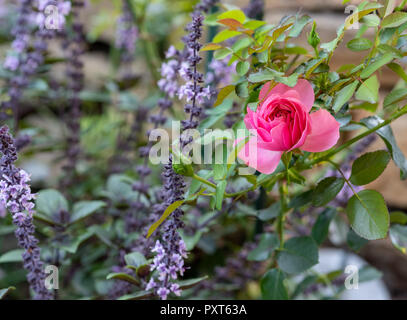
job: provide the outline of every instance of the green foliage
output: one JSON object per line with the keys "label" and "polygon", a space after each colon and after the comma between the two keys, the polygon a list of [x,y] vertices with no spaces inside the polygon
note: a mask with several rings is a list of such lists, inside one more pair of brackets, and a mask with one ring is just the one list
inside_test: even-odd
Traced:
{"label": "green foliage", "polygon": [[300,273],[310,268],[314,265],[318,263],[318,247],[315,241],[310,237],[296,237],[292,238],[285,242],[283,249],[278,253],[277,262],[282,271],[291,274],[295,274]]}
{"label": "green foliage", "polygon": [[276,235],[267,233],[262,235],[261,234],[259,245],[254,250],[250,252],[248,256],[248,260],[253,261],[263,261],[268,259],[275,250],[276,249],[277,249],[279,245],[279,241]]}
{"label": "green foliage", "polygon": [[381,150],[373,152],[367,153],[360,157],[353,163],[352,168],[352,173],[350,178],[350,182],[355,185],[365,185],[375,180],[382,174],[390,160],[390,156],[388,152]]}
{"label": "green foliage", "polygon": [[263,299],[268,300],[288,300],[288,295],[287,290],[284,284],[285,277],[282,271],[278,269],[272,269],[265,274],[261,280],[261,287],[262,295]]}
{"label": "green foliage", "polygon": [[313,193],[313,197],[312,202],[314,206],[324,206],[334,199],[344,186],[345,182],[344,178],[328,177],[319,182]]}
{"label": "green foliage", "polygon": [[328,235],[329,227],[330,224],[333,219],[336,215],[336,210],[332,208],[328,208],[319,214],[317,219],[312,229],[312,234],[311,232],[312,237],[318,245],[320,245],[324,242]]}
{"label": "green foliage", "polygon": [[381,239],[386,237],[389,229],[389,213],[382,195],[376,191],[372,190],[362,190],[350,198],[346,209],[350,224],[355,232],[360,236],[366,239],[371,240]]}

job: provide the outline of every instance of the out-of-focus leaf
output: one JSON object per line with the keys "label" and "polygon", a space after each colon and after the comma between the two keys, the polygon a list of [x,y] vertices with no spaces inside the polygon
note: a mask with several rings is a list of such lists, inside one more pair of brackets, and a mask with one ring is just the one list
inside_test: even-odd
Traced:
{"label": "out-of-focus leaf", "polygon": [[407,224],[407,214],[403,212],[399,211],[395,211],[390,213],[390,220],[391,224],[400,224],[404,225]]}
{"label": "out-of-focus leaf", "polygon": [[213,43],[210,43],[206,45],[200,50],[203,51],[212,51],[217,50],[223,48],[221,45]]}
{"label": "out-of-focus leaf", "polygon": [[11,291],[15,290],[15,287],[11,287],[4,289],[0,289],[0,300],[4,299]]}
{"label": "out-of-focus leaf", "polygon": [[318,263],[318,247],[315,241],[310,237],[295,237],[290,239],[285,242],[283,250],[279,252],[277,258],[278,266],[285,272],[291,274],[296,274],[304,271],[310,268],[314,265]]}
{"label": "out-of-focus leaf", "polygon": [[375,75],[363,82],[356,93],[356,99],[363,101],[366,101],[372,104],[376,103],[378,102],[379,94],[379,90],[380,84],[376,75]]}
{"label": "out-of-focus leaf", "polygon": [[237,31],[225,30],[223,30],[220,32],[214,37],[213,42],[214,43],[219,43],[237,36],[241,34],[241,32]]}
{"label": "out-of-focus leaf", "polygon": [[280,201],[276,201],[275,203],[268,208],[267,209],[263,209],[258,212],[258,216],[260,220],[265,221],[278,217],[278,216],[280,213],[281,209],[281,205]]}
{"label": "out-of-focus leaf", "polygon": [[221,14],[217,17],[218,20],[227,19],[232,19],[236,20],[241,23],[244,23],[246,19],[246,17],[243,11],[236,9],[237,10],[232,10],[225,12]]}
{"label": "out-of-focus leaf", "polygon": [[405,12],[394,12],[383,19],[381,26],[383,28],[393,28],[398,27],[407,22],[407,13]]}
{"label": "out-of-focus leaf", "polygon": [[277,269],[272,269],[265,274],[261,280],[261,286],[262,298],[265,300],[288,300],[288,293],[286,288],[284,284],[284,280],[285,278],[284,274],[281,270]]}
{"label": "out-of-focus leaf", "polygon": [[351,229],[350,229],[347,235],[347,239],[346,240],[348,245],[350,249],[356,252],[358,252],[364,245],[368,243],[368,240],[363,238],[358,235]]}
{"label": "out-of-focus leaf", "polygon": [[126,273],[111,273],[107,275],[106,279],[109,280],[113,279],[117,280],[121,280],[132,284],[138,286],[140,285],[140,281],[134,277]]}
{"label": "out-of-focus leaf", "polygon": [[390,229],[390,238],[394,246],[404,254],[407,254],[407,226],[399,225],[393,225]]}
{"label": "out-of-focus leaf", "polygon": [[22,256],[22,255],[24,252],[24,250],[22,249],[16,249],[3,254],[3,255],[0,256],[0,265],[1,263],[5,263],[22,262],[23,261]]}
{"label": "out-of-focus leaf", "polygon": [[225,99],[235,90],[235,86],[233,85],[229,85],[223,88],[219,91],[217,99],[213,107],[216,107],[222,104]]}
{"label": "out-of-focus leaf", "polygon": [[101,201],[83,201],[76,203],[73,207],[73,214],[72,212],[70,223],[75,223],[83,219],[84,219],[94,213],[101,208],[106,206],[105,202]]}
{"label": "out-of-focus leaf", "polygon": [[224,181],[220,181],[217,185],[216,192],[216,209],[221,211],[223,202],[224,194],[227,184],[227,182],[226,180],[222,180]]}
{"label": "out-of-focus leaf", "polygon": [[384,100],[384,104],[383,104],[385,108],[397,103],[407,98],[407,88],[401,88],[399,89],[395,89],[392,91],[386,96]]}
{"label": "out-of-focus leaf", "polygon": [[239,61],[236,66],[236,70],[239,75],[242,76],[243,76],[249,71],[250,67],[250,63],[247,61]]}
{"label": "out-of-focus leaf", "polygon": [[370,49],[373,45],[373,44],[369,39],[363,38],[357,38],[352,40],[347,43],[347,46],[350,50],[358,52],[360,51],[364,51]]}
{"label": "out-of-focus leaf", "polygon": [[[407,179],[407,161],[404,156],[402,152],[398,146],[393,134],[391,127],[388,125],[383,127],[375,132],[382,138],[391,154],[394,161],[396,165],[400,168],[401,172],[401,179]],[[361,121],[364,125],[370,129],[378,125],[384,121],[378,116],[372,116],[362,119]]]}
{"label": "out-of-focus leaf", "polygon": [[51,189],[47,189],[39,192],[36,199],[36,210],[41,213],[47,216],[52,218],[56,214],[58,214],[61,210],[68,211],[68,203],[64,196],[60,192],[56,190]]}
{"label": "out-of-focus leaf", "polygon": [[312,20],[312,18],[311,17],[307,15],[304,15],[297,19],[296,20],[290,31],[288,35],[290,37],[294,37],[294,38],[299,36],[307,24],[311,22]]}
{"label": "out-of-focus leaf", "polygon": [[323,212],[319,214],[317,220],[314,225],[312,229],[311,235],[318,245],[320,245],[324,242],[328,235],[329,227],[330,224],[333,219],[336,215],[336,209],[332,208],[328,208],[323,211]]}
{"label": "out-of-focus leaf", "polygon": [[262,261],[266,260],[270,257],[274,250],[278,248],[279,244],[279,240],[277,236],[274,234],[268,233],[266,233],[262,235],[261,234],[260,241],[257,247],[249,253],[248,258],[249,261]]}

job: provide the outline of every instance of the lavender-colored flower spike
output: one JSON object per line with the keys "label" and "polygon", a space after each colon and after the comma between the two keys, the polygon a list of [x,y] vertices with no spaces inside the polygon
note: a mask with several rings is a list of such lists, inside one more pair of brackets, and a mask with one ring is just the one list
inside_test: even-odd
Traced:
{"label": "lavender-colored flower spike", "polygon": [[16,167],[14,163],[17,159],[17,151],[12,137],[7,126],[3,126],[0,130],[0,150],[2,154],[0,161],[0,171],[1,175],[0,182],[0,201],[2,206],[8,209],[13,218],[13,222],[17,227],[15,233],[20,247],[24,248],[23,259],[24,268],[28,270],[27,279],[31,288],[35,294],[35,299],[51,299],[53,294],[45,288],[45,274],[43,270],[43,263],[40,258],[40,249],[38,246],[38,241],[34,235],[35,228],[33,222],[34,205],[33,200],[35,196],[31,192],[29,184],[30,178],[28,174],[23,170]]}
{"label": "lavender-colored flower spike", "polygon": [[203,13],[207,13],[220,1],[218,0],[201,0],[200,3],[197,4],[195,8],[196,11],[199,11]]}
{"label": "lavender-colored flower spike", "polygon": [[76,174],[76,168],[80,153],[80,128],[81,106],[81,100],[79,95],[83,88],[84,75],[83,72],[83,64],[81,60],[81,56],[84,50],[85,37],[82,23],[81,23],[79,14],[84,4],[83,0],[74,0],[72,4],[71,14],[73,19],[72,28],[72,37],[65,34],[66,38],[64,42],[64,48],[68,53],[67,69],[69,100],[67,114],[65,117],[68,130],[68,134],[66,152],[66,157],[68,161],[63,168],[65,172],[64,177],[61,182],[61,186],[65,189],[72,184]]}
{"label": "lavender-colored flower spike", "polygon": [[[184,214],[182,210],[178,208],[172,213],[170,218],[165,222],[162,238],[162,242],[158,240],[152,250],[156,255],[151,266],[152,271],[157,270],[158,274],[158,279],[151,278],[145,290],[153,290],[164,301],[171,292],[178,296],[182,293],[179,287],[174,281],[185,272],[184,260],[187,256],[186,247],[184,242],[178,233],[178,229],[183,228],[184,224],[181,219]],[[167,207],[176,201],[182,200],[184,192],[185,184],[182,176],[175,173],[172,166],[172,160],[170,157],[169,163],[165,165],[163,174],[165,198],[165,207]]]}
{"label": "lavender-colored flower spike", "polygon": [[123,1],[122,9],[122,13],[117,22],[116,29],[116,47],[122,50],[121,58],[123,63],[128,63],[133,61],[133,59],[136,47],[136,43],[138,39],[139,33],[137,26],[134,23],[133,17],[129,7],[127,1]]}
{"label": "lavender-colored flower spike", "polygon": [[[200,106],[204,101],[206,99],[210,97],[211,92],[209,88],[205,88],[202,86],[203,80],[203,74],[198,71],[198,65],[202,59],[199,55],[199,51],[203,46],[198,42],[202,35],[202,25],[204,17],[200,12],[196,11],[192,14],[192,21],[185,29],[190,33],[182,39],[186,45],[187,61],[189,65],[183,73],[186,84],[181,87],[178,94],[179,98],[186,98],[187,102],[184,108],[185,112],[189,115],[189,119],[182,121],[182,130],[194,129],[198,127],[198,121],[202,113],[202,107]],[[181,145],[184,146],[190,142],[191,138],[183,135]]]}
{"label": "lavender-colored flower spike", "polygon": [[264,14],[264,4],[265,6],[264,0],[251,0],[249,4],[245,9],[244,11],[247,17],[254,19],[260,20],[263,18]]}
{"label": "lavender-colored flower spike", "polygon": [[[184,109],[190,118],[182,122],[183,131],[197,128],[202,109],[200,104],[211,95],[209,88],[202,87],[203,79],[203,74],[198,72],[198,65],[201,60],[199,53],[202,46],[199,41],[202,35],[202,25],[204,17],[201,12],[208,12],[217,1],[200,1],[192,15],[192,22],[185,28],[189,33],[183,40],[186,46],[182,54],[171,47],[167,54],[167,58],[174,58],[165,64],[161,70],[164,79],[159,82],[159,86],[166,94],[166,98],[161,102],[169,108],[172,104],[167,102],[177,84],[177,72],[186,80],[186,84],[178,89],[178,98],[186,98],[187,104]],[[172,293],[178,296],[182,293],[178,284],[173,281],[185,272],[184,261],[187,256],[186,245],[177,231],[185,226],[181,219],[184,213],[178,207],[165,222],[162,232],[162,241],[157,240],[152,250],[156,254],[150,270],[158,272],[158,278],[152,277],[146,286],[146,290],[154,290],[155,294],[164,300]],[[165,202],[161,205],[155,205],[153,209],[154,214],[159,215],[163,213],[166,208],[175,202],[184,199],[185,182],[182,176],[174,172],[172,157],[171,155],[168,162],[164,168],[163,175],[164,185],[163,191]],[[181,145],[184,146],[189,143],[190,137],[184,134],[181,138]]]}
{"label": "lavender-colored flower spike", "polygon": [[[48,41],[57,35],[65,22],[65,17],[69,12],[70,7],[66,1],[56,0],[41,0],[37,2],[30,0],[19,0],[19,9],[17,22],[12,32],[15,38],[12,44],[13,51],[7,56],[4,64],[4,68],[16,73],[10,81],[8,87],[10,88],[8,92],[10,100],[1,104],[1,108],[0,117],[3,119],[7,118],[13,109],[16,118],[17,116],[18,106],[24,89],[28,86],[30,79],[37,71],[44,61],[44,54],[48,47]],[[58,7],[58,20],[59,28],[47,28],[46,25],[45,9],[50,6]],[[37,5],[37,13],[33,10],[35,2]],[[33,38],[32,33],[36,27],[37,29]]]}

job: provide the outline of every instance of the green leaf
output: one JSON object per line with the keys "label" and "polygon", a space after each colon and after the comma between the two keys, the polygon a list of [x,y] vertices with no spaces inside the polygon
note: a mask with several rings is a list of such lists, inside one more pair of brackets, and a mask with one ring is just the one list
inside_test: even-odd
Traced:
{"label": "green leaf", "polygon": [[328,208],[323,211],[323,212],[319,214],[317,219],[312,229],[311,233],[312,237],[318,245],[320,245],[324,242],[328,235],[329,227],[330,224],[333,219],[336,215],[337,211],[333,208]]}
{"label": "green leaf", "polygon": [[313,193],[313,197],[312,201],[313,205],[319,207],[324,206],[334,199],[336,196],[342,189],[344,185],[345,181],[343,178],[332,177],[328,177],[320,181],[315,189]]}
{"label": "green leaf", "polygon": [[236,95],[242,98],[246,98],[250,96],[249,95],[248,82],[246,81],[238,84],[237,84],[235,89]]}
{"label": "green leaf", "polygon": [[91,215],[101,208],[106,206],[105,202],[101,201],[83,201],[76,203],[73,207],[73,212],[71,217],[70,224],[75,223]]}
{"label": "green leaf", "polygon": [[278,217],[281,211],[281,205],[280,201],[276,201],[276,202],[269,207],[270,208],[264,209],[259,211],[258,214],[259,219],[263,221],[267,221],[274,218]]}
{"label": "green leaf", "polygon": [[264,69],[256,73],[254,73],[249,75],[248,80],[253,83],[257,83],[266,81],[273,80],[275,76],[275,73],[268,69]]}
{"label": "green leaf", "polygon": [[223,30],[216,35],[213,40],[213,43],[219,43],[237,36],[242,34],[240,33],[242,32],[229,30],[225,29],[227,30]]}
{"label": "green leaf", "polygon": [[387,166],[391,158],[388,152],[383,150],[379,150],[374,152],[366,153],[357,159],[355,161],[352,166],[352,173],[350,179],[351,183],[358,186],[365,185],[377,179],[383,172]]}
{"label": "green leaf", "polygon": [[150,227],[148,231],[147,237],[148,239],[151,235],[171,214],[173,212],[177,209],[183,204],[185,200],[178,200],[180,201],[175,201],[175,202],[168,206],[162,215],[159,220],[158,220]]}
{"label": "green leaf", "polygon": [[402,88],[398,89],[395,89],[392,91],[385,97],[384,102],[384,106],[385,108],[397,103],[407,98],[407,88]]}
{"label": "green leaf", "polygon": [[363,17],[362,22],[368,27],[377,27],[380,23],[381,21],[379,17],[375,14],[370,14]]}
{"label": "green leaf", "polygon": [[24,250],[22,249],[17,249],[8,252],[0,256],[0,265],[1,263],[5,263],[22,262],[23,261],[22,256],[22,255],[24,252]]}
{"label": "green leaf", "polygon": [[138,268],[147,264],[148,263],[147,260],[142,253],[138,252],[132,252],[132,253],[125,255],[124,260],[125,258],[125,261],[128,266],[132,266],[136,268]]}
{"label": "green leaf", "polygon": [[231,49],[227,48],[223,48],[223,49],[216,50],[214,53],[214,58],[218,60],[222,60],[233,53]]}
{"label": "green leaf", "polygon": [[300,273],[310,268],[318,263],[318,248],[316,242],[310,237],[295,237],[286,241],[284,245],[284,249],[278,253],[277,259],[278,265],[283,271],[287,273],[292,274]]}
{"label": "green leaf", "polygon": [[382,195],[378,192],[373,190],[361,190],[358,194],[351,197],[348,203],[346,211],[353,230],[360,236],[366,239],[371,240],[381,239],[386,237],[389,227],[389,213],[385,202]]}
{"label": "green leaf", "polygon": [[[383,140],[392,156],[392,158],[396,165],[400,168],[401,172],[401,179],[407,179],[407,161],[404,156],[402,152],[398,146],[393,134],[391,127],[388,125],[383,127],[376,131],[376,132]],[[360,121],[370,129],[378,125],[384,120],[377,116],[373,116],[365,118]]]}
{"label": "green leaf", "polygon": [[221,14],[217,17],[218,20],[227,19],[233,19],[239,21],[240,23],[244,23],[246,19],[246,17],[243,11],[236,9],[238,10],[232,10],[225,12]]}
{"label": "green leaf", "polygon": [[141,285],[140,284],[140,281],[134,277],[126,273],[111,273],[107,275],[106,279],[109,280],[113,279],[117,280],[121,280],[137,286]]}
{"label": "green leaf", "polygon": [[390,220],[391,224],[403,224],[401,225],[407,224],[407,214],[403,212],[399,211],[395,211],[390,213]]}
{"label": "green leaf", "polygon": [[203,277],[188,279],[177,282],[180,287],[180,289],[185,290],[193,287],[201,283],[207,279],[209,277],[207,276],[203,276]]}
{"label": "green leaf", "polygon": [[72,254],[75,254],[81,244],[89,239],[96,234],[95,233],[93,230],[88,230],[88,231],[70,240],[70,241],[66,243],[60,248]]}
{"label": "green leaf", "polygon": [[393,225],[390,229],[390,238],[394,246],[404,254],[407,254],[407,226],[397,225]]}
{"label": "green leaf", "polygon": [[334,102],[333,109],[337,113],[352,97],[359,83],[357,80],[341,89],[337,94]]}
{"label": "green leaf", "polygon": [[213,107],[216,107],[222,104],[225,99],[235,90],[235,86],[233,85],[229,85],[223,88],[219,91],[217,99]]}
{"label": "green leaf", "polygon": [[407,82],[407,75],[403,68],[398,64],[396,63],[390,63],[386,66],[389,68],[394,72],[401,78],[406,82]]}
{"label": "green leaf", "polygon": [[378,270],[371,266],[367,266],[369,265],[362,267],[359,271],[359,282],[361,283],[376,280],[382,278],[383,274]]}
{"label": "green leaf", "polygon": [[260,240],[258,245],[254,250],[249,253],[248,258],[249,261],[264,261],[268,259],[274,251],[274,250],[278,248],[279,244],[279,241],[278,237],[274,234],[268,233],[264,233],[266,234],[261,235]]}
{"label": "green leaf", "polygon": [[250,67],[250,63],[247,61],[239,61],[236,66],[236,70],[239,75],[242,76],[243,76],[249,71]]}
{"label": "green leaf", "polygon": [[253,40],[250,38],[242,38],[240,39],[239,39],[233,44],[231,48],[235,53],[250,46],[252,44]]}
{"label": "green leaf", "polygon": [[358,235],[351,229],[350,229],[347,235],[347,239],[346,240],[348,245],[350,249],[356,252],[360,251],[364,245],[368,243],[368,240],[363,238]]}
{"label": "green leaf", "polygon": [[68,203],[64,196],[60,192],[56,190],[51,189],[47,189],[39,192],[36,199],[36,210],[41,213],[49,217],[53,218],[55,214],[58,214],[61,210],[68,211]]}
{"label": "green leaf", "polygon": [[218,184],[216,190],[216,209],[221,211],[223,202],[224,194],[227,184],[227,181],[225,180],[218,182]]}
{"label": "green leaf", "polygon": [[377,58],[374,62],[370,64],[364,69],[360,75],[361,78],[364,79],[369,77],[375,72],[383,66],[391,62],[394,58],[393,53],[386,53],[381,56]]}
{"label": "green leaf", "polygon": [[210,44],[207,44],[203,47],[202,48],[200,51],[212,51],[217,50],[223,48],[221,45],[212,43],[208,43]]}
{"label": "green leaf", "polygon": [[117,299],[120,300],[139,300],[146,299],[153,296],[153,293],[146,291],[140,291],[133,294],[125,295]]}
{"label": "green leaf", "polygon": [[312,202],[313,196],[313,190],[309,190],[293,197],[289,203],[289,208],[300,208]]}
{"label": "green leaf", "polygon": [[4,289],[0,289],[0,300],[4,299],[11,291],[15,290],[15,287],[11,287]]}
{"label": "green leaf", "polygon": [[306,25],[312,21],[312,19],[310,16],[306,15],[304,15],[297,19],[296,20],[290,31],[288,35],[290,37],[298,37],[301,33]]}
{"label": "green leaf", "polygon": [[261,286],[262,298],[265,300],[288,300],[288,295],[287,290],[284,284],[285,277],[282,271],[278,269],[272,269],[267,272],[263,277],[260,284]]}
{"label": "green leaf", "polygon": [[373,45],[373,44],[369,39],[363,38],[357,38],[352,40],[347,43],[347,46],[350,50],[358,52],[360,51],[364,51],[370,49]]}
{"label": "green leaf", "polygon": [[388,28],[393,28],[398,27],[407,22],[407,13],[403,12],[394,12],[383,19],[381,26],[383,29]]}
{"label": "green leaf", "polygon": [[376,75],[375,75],[363,82],[356,93],[356,99],[363,101],[366,101],[372,104],[374,104],[378,102],[379,94],[379,90],[380,84]]}

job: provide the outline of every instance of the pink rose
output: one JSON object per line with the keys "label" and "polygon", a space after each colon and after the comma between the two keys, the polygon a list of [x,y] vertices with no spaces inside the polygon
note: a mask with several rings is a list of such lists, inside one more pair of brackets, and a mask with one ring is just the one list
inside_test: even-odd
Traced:
{"label": "pink rose", "polygon": [[256,111],[252,111],[249,107],[244,120],[246,127],[255,133],[237,156],[248,165],[263,173],[268,174],[272,173],[278,165],[284,151],[291,151],[298,148],[304,151],[313,152],[321,152],[329,149],[335,145],[339,138],[339,124],[329,112],[323,109],[310,113],[316,96],[311,85],[307,80],[300,79],[294,89],[283,84],[279,84],[270,90],[271,82],[264,85],[259,96],[260,102]]}

